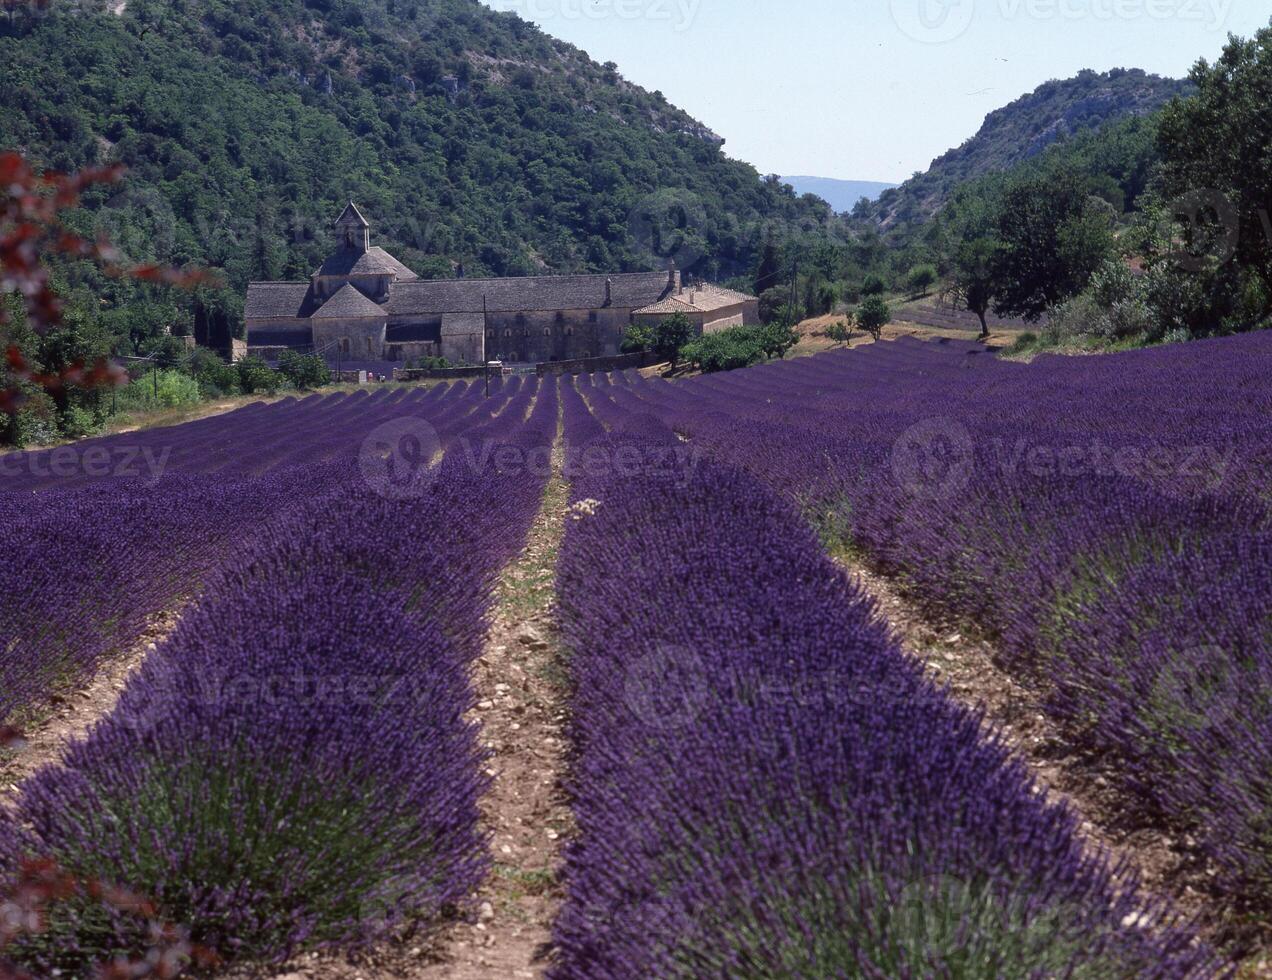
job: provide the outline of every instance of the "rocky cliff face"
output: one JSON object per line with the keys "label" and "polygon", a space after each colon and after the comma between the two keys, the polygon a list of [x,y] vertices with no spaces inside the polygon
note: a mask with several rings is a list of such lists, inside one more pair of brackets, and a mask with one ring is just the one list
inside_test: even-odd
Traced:
{"label": "rocky cliff face", "polygon": [[864,206],[858,214],[885,229],[931,217],[958,183],[1005,169],[1037,154],[1064,137],[1131,115],[1154,113],[1173,97],[1189,94],[1191,83],[1147,74],[1140,70],[1116,70],[1105,73],[1086,71],[1071,79],[1047,82],[1033,92],[988,115],[978,133],[962,145],[938,157],[927,172],[882,195],[876,203]]}

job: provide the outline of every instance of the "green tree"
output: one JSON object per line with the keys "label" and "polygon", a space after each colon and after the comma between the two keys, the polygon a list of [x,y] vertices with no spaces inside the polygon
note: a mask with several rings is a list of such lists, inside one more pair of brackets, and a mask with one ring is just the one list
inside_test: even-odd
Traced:
{"label": "green tree", "polygon": [[881,277],[876,274],[870,274],[865,277],[859,290],[860,295],[865,296],[882,295],[886,290],[886,285]]}
{"label": "green tree", "polygon": [[1009,183],[997,211],[997,237],[1001,245],[992,254],[996,313],[1036,320],[1058,303],[1081,292],[1112,252],[1113,240],[1107,206],[1088,195],[1084,180],[1072,170],[1045,177],[1033,177]]}
{"label": "green tree", "polygon": [[847,343],[851,338],[851,326],[845,321],[838,321],[828,327],[826,333],[829,339],[837,343]]}
{"label": "green tree", "polygon": [[311,390],[331,383],[331,372],[323,359],[315,354],[306,355],[293,351],[284,351],[279,359],[278,372],[299,390]]}
{"label": "green tree", "polygon": [[[1248,39],[1232,38],[1215,64],[1200,60],[1189,74],[1197,94],[1166,106],[1159,124],[1157,143],[1162,159],[1159,171],[1160,190],[1167,210],[1180,224],[1185,246],[1184,271],[1221,280],[1216,269],[1233,260],[1243,276],[1258,282],[1258,317],[1272,313],[1272,161],[1272,112],[1272,28],[1264,28]],[[1222,285],[1218,280],[1202,290]]]}
{"label": "green tree", "polygon": [[780,258],[777,247],[771,239],[766,239],[763,244],[757,270],[754,281],[755,295],[760,295],[765,291],[779,285],[781,278]]}
{"label": "green tree", "polygon": [[281,376],[260,358],[252,356],[237,362],[235,366],[238,373],[238,385],[243,394],[263,394],[272,395],[276,393],[281,383]]}
{"label": "green tree", "polygon": [[676,313],[652,325],[644,324],[634,324],[627,330],[622,348],[626,352],[649,350],[671,363],[674,369],[679,359],[681,348],[691,341],[695,334],[695,326],[683,313]]}
{"label": "green tree", "polygon": [[857,323],[876,340],[880,339],[883,326],[891,321],[891,311],[881,296],[866,296],[857,312]]}
{"label": "green tree", "polygon": [[754,328],[756,341],[766,357],[779,359],[784,357],[788,351],[798,344],[800,338],[798,333],[791,327],[782,323],[774,323]]}
{"label": "green tree", "polygon": [[913,267],[907,274],[906,279],[907,288],[912,296],[924,296],[938,280],[938,275],[936,267],[928,262]]}

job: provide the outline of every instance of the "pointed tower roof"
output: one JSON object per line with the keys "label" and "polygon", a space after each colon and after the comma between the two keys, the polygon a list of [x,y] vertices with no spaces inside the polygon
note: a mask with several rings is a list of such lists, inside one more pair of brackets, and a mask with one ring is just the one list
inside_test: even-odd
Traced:
{"label": "pointed tower roof", "polygon": [[313,319],[348,318],[369,318],[386,316],[386,311],[350,284],[346,284],[329,299],[313,315]]}
{"label": "pointed tower roof", "polygon": [[353,225],[360,228],[370,228],[369,223],[351,200],[335,223],[335,226]]}

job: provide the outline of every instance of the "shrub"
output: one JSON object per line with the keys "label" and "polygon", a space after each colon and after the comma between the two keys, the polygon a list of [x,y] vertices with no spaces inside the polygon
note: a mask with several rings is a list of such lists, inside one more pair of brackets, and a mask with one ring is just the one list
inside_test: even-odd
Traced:
{"label": "shrub", "polygon": [[238,362],[235,366],[238,373],[239,388],[245,394],[261,394],[274,395],[280,386],[281,377],[262,360],[256,357],[248,357]]}
{"label": "shrub", "polygon": [[891,321],[891,313],[887,305],[881,297],[876,295],[868,295],[858,309],[857,318],[858,324],[876,340],[880,339],[883,326]]}
{"label": "shrub", "polygon": [[102,421],[92,410],[76,405],[69,405],[61,415],[60,422],[61,433],[65,438],[74,440],[97,434],[101,431]]}
{"label": "shrub", "polygon": [[907,289],[914,295],[925,295],[937,281],[938,275],[936,267],[931,264],[922,264],[916,266],[909,271],[906,278]]}
{"label": "shrub", "polygon": [[202,348],[196,350],[191,360],[190,370],[198,385],[201,395],[206,399],[220,398],[239,394],[239,376],[234,366],[228,363],[211,351]]}
{"label": "shrub", "polygon": [[652,326],[646,323],[633,323],[626,330],[621,348],[622,353],[637,353],[652,350],[654,341]]}
{"label": "shrub", "polygon": [[762,351],[767,357],[780,359],[799,342],[799,335],[793,328],[781,323],[775,323],[760,327],[754,331],[756,342]]}
{"label": "shrub", "polygon": [[848,342],[851,338],[851,327],[847,322],[842,320],[830,325],[827,329],[826,334],[829,339],[838,343]]}
{"label": "shrub", "polygon": [[1051,311],[1047,324],[1043,331],[1048,343],[1052,345],[1071,342],[1082,336],[1108,336],[1110,331],[1105,312],[1091,293],[1082,293],[1060,304]]}
{"label": "shrub", "polygon": [[121,410],[152,410],[158,408],[170,408],[199,403],[202,398],[198,382],[188,375],[175,370],[165,369],[138,378],[118,391],[118,405]]}
{"label": "shrub", "polygon": [[298,390],[309,390],[331,383],[331,373],[324,360],[316,355],[303,355],[293,351],[284,351],[279,359],[278,372]]}
{"label": "shrub", "polygon": [[740,327],[705,335],[685,346],[680,356],[705,373],[712,373],[746,367],[763,360],[764,352],[755,331],[750,328]]}
{"label": "shrub", "polygon": [[875,274],[871,274],[865,278],[858,292],[862,296],[877,296],[883,294],[886,290],[886,285],[881,277]]}
{"label": "shrub", "polygon": [[58,440],[60,435],[55,402],[46,392],[25,384],[21,388],[24,398],[15,414],[0,413],[0,443],[22,448],[50,444]]}

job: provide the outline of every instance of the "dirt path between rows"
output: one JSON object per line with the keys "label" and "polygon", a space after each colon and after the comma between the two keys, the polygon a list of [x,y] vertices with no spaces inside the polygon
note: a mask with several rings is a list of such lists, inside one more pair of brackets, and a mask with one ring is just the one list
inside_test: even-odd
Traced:
{"label": "dirt path between rows", "polygon": [[572,815],[562,782],[566,768],[567,693],[554,607],[556,561],[568,506],[568,491],[563,476],[563,452],[559,445],[553,454],[553,474],[524,552],[506,571],[499,585],[494,621],[485,652],[475,666],[473,682],[480,698],[476,715],[483,727],[483,741],[492,754],[490,774],[495,781],[482,804],[483,822],[491,835],[495,868],[479,895],[479,922],[458,926],[440,951],[445,960],[415,974],[428,980],[500,980],[541,976],[550,959],[552,926],[562,899],[559,875],[563,862],[563,844],[573,831]]}
{"label": "dirt path between rows", "polygon": [[[1024,763],[1035,780],[1053,801],[1066,803],[1078,816],[1080,836],[1095,850],[1107,852],[1114,861],[1125,859],[1139,874],[1146,891],[1170,898],[1180,913],[1196,920],[1206,935],[1217,936],[1228,932],[1223,913],[1198,885],[1207,876],[1188,839],[1175,837],[1141,818],[1142,810],[1116,789],[1110,772],[1100,770],[1072,744],[1061,727],[1045,714],[1036,693],[997,665],[993,643],[957,622],[936,617],[906,597],[896,583],[853,557],[835,556],[877,602],[881,614],[894,629],[905,651],[924,664],[935,682],[945,687],[960,704],[984,710],[986,723],[1000,733],[1004,742]],[[1272,967],[1264,950],[1244,963],[1240,977],[1272,977]]]}
{"label": "dirt path between rows", "polygon": [[18,795],[20,782],[44,766],[57,762],[66,743],[86,734],[93,725],[112,711],[129,678],[152,651],[174,630],[181,612],[176,608],[155,616],[135,643],[121,654],[106,660],[89,682],[81,688],[56,694],[50,698],[48,713],[33,726],[23,726],[24,742],[20,751],[0,753],[0,805],[10,802]]}

